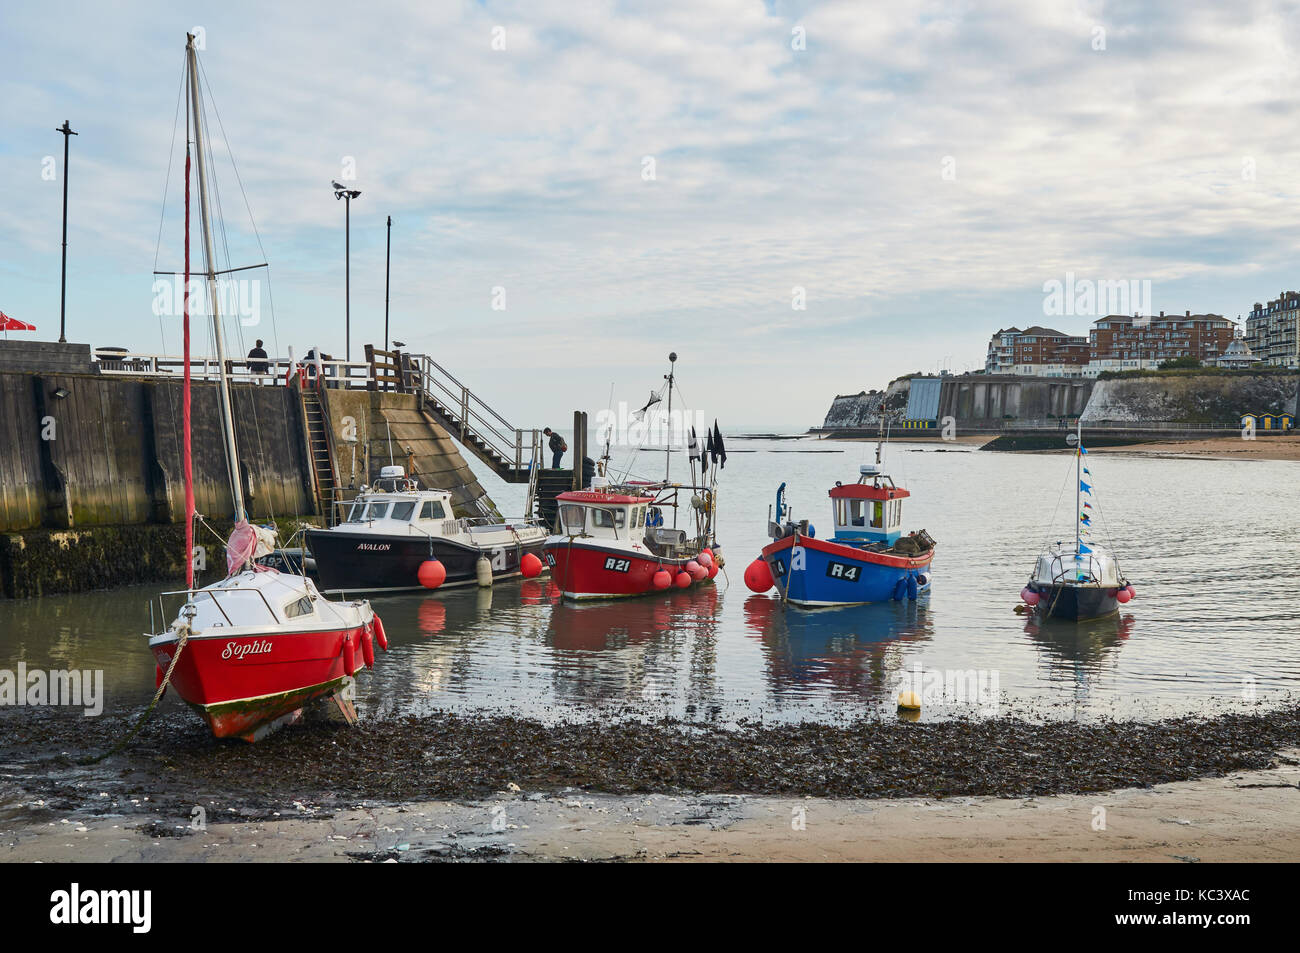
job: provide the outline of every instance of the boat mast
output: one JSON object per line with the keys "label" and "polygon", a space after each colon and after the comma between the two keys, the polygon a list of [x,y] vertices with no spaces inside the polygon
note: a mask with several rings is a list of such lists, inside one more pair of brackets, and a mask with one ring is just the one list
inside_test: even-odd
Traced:
{"label": "boat mast", "polygon": [[[677,357],[676,352],[670,352],[669,358],[670,362],[670,373],[665,376],[668,383],[667,390],[667,436],[665,452],[666,459],[665,478],[665,485],[670,483],[672,440],[672,395],[675,373],[675,361]],[[676,494],[674,492],[673,521],[673,527],[676,528],[677,520]]]}
{"label": "boat mast", "polygon": [[203,238],[212,326],[218,361],[221,420],[236,522],[245,518],[244,504],[233,423],[223,334],[221,328],[214,253],[207,190],[207,180],[197,61],[193,34],[187,34],[187,58],[194,137],[196,170],[199,185],[200,215]]}
{"label": "boat mast", "polygon": [[1076,505],[1075,509],[1076,537],[1076,563],[1080,560],[1081,524],[1082,503],[1081,496],[1082,491],[1081,472],[1082,443],[1081,438],[1081,414],[1076,423]]}

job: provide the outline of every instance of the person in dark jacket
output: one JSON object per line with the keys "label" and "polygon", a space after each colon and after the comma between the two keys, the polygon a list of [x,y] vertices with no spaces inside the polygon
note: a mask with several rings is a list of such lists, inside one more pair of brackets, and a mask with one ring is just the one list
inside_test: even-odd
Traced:
{"label": "person in dark jacket", "polygon": [[262,339],[258,339],[254,348],[249,351],[247,355],[249,373],[256,375],[264,375],[269,372],[268,355],[264,348]]}
{"label": "person in dark jacket", "polygon": [[568,450],[567,444],[559,434],[552,431],[548,426],[542,432],[549,437],[548,445],[553,455],[553,460],[552,469],[559,469],[561,464],[563,454]]}

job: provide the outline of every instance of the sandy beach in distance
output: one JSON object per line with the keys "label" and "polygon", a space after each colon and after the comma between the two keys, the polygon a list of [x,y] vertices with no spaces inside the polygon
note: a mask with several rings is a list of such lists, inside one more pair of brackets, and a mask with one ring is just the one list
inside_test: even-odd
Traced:
{"label": "sandy beach in distance", "polygon": [[1291,751],[1278,768],[1104,793],[1022,798],[962,797],[949,798],[841,799],[696,794],[603,795],[574,790],[543,794],[509,791],[474,801],[425,801],[396,806],[367,803],[332,811],[302,800],[286,800],[280,812],[250,818],[218,801],[207,804],[204,826],[197,829],[189,816],[63,813],[41,805],[0,820],[0,860],[9,862],[306,861],[327,862],[534,861],[1108,861],[1133,862],[1294,861],[1300,854],[1300,767]]}
{"label": "sandy beach in distance", "polygon": [[1091,452],[1108,453],[1121,453],[1160,457],[1191,457],[1211,459],[1300,461],[1300,432],[1283,435],[1259,436],[1252,440],[1235,437],[1219,437],[1200,440],[1176,440],[1160,441],[1124,446],[1091,448]]}

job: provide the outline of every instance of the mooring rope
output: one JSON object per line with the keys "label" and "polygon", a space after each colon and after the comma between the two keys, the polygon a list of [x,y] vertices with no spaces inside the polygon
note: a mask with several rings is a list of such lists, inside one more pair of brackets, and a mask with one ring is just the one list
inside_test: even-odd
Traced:
{"label": "mooring rope", "polygon": [[140,731],[156,707],[166,690],[178,661],[184,651],[190,632],[189,624],[187,622],[180,633],[176,651],[160,684],[152,700],[136,724],[127,735],[107,751],[97,756],[75,760],[76,764],[82,766],[94,765],[121,751]]}

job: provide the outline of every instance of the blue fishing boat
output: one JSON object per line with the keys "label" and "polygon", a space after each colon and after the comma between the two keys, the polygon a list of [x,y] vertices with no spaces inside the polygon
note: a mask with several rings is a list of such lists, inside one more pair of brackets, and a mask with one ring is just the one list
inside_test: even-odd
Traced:
{"label": "blue fishing boat", "polygon": [[820,539],[807,520],[793,521],[784,495],[785,483],[780,486],[768,531],[772,541],[745,571],[745,582],[754,592],[766,592],[775,587],[784,602],[802,607],[842,606],[917,598],[931,589],[931,564],[936,543],[924,529],[904,535],[902,529],[903,502],[911,494],[880,469],[880,449],[878,445],[876,465],[862,464],[856,484],[837,483],[829,492],[833,510],[834,536]]}

